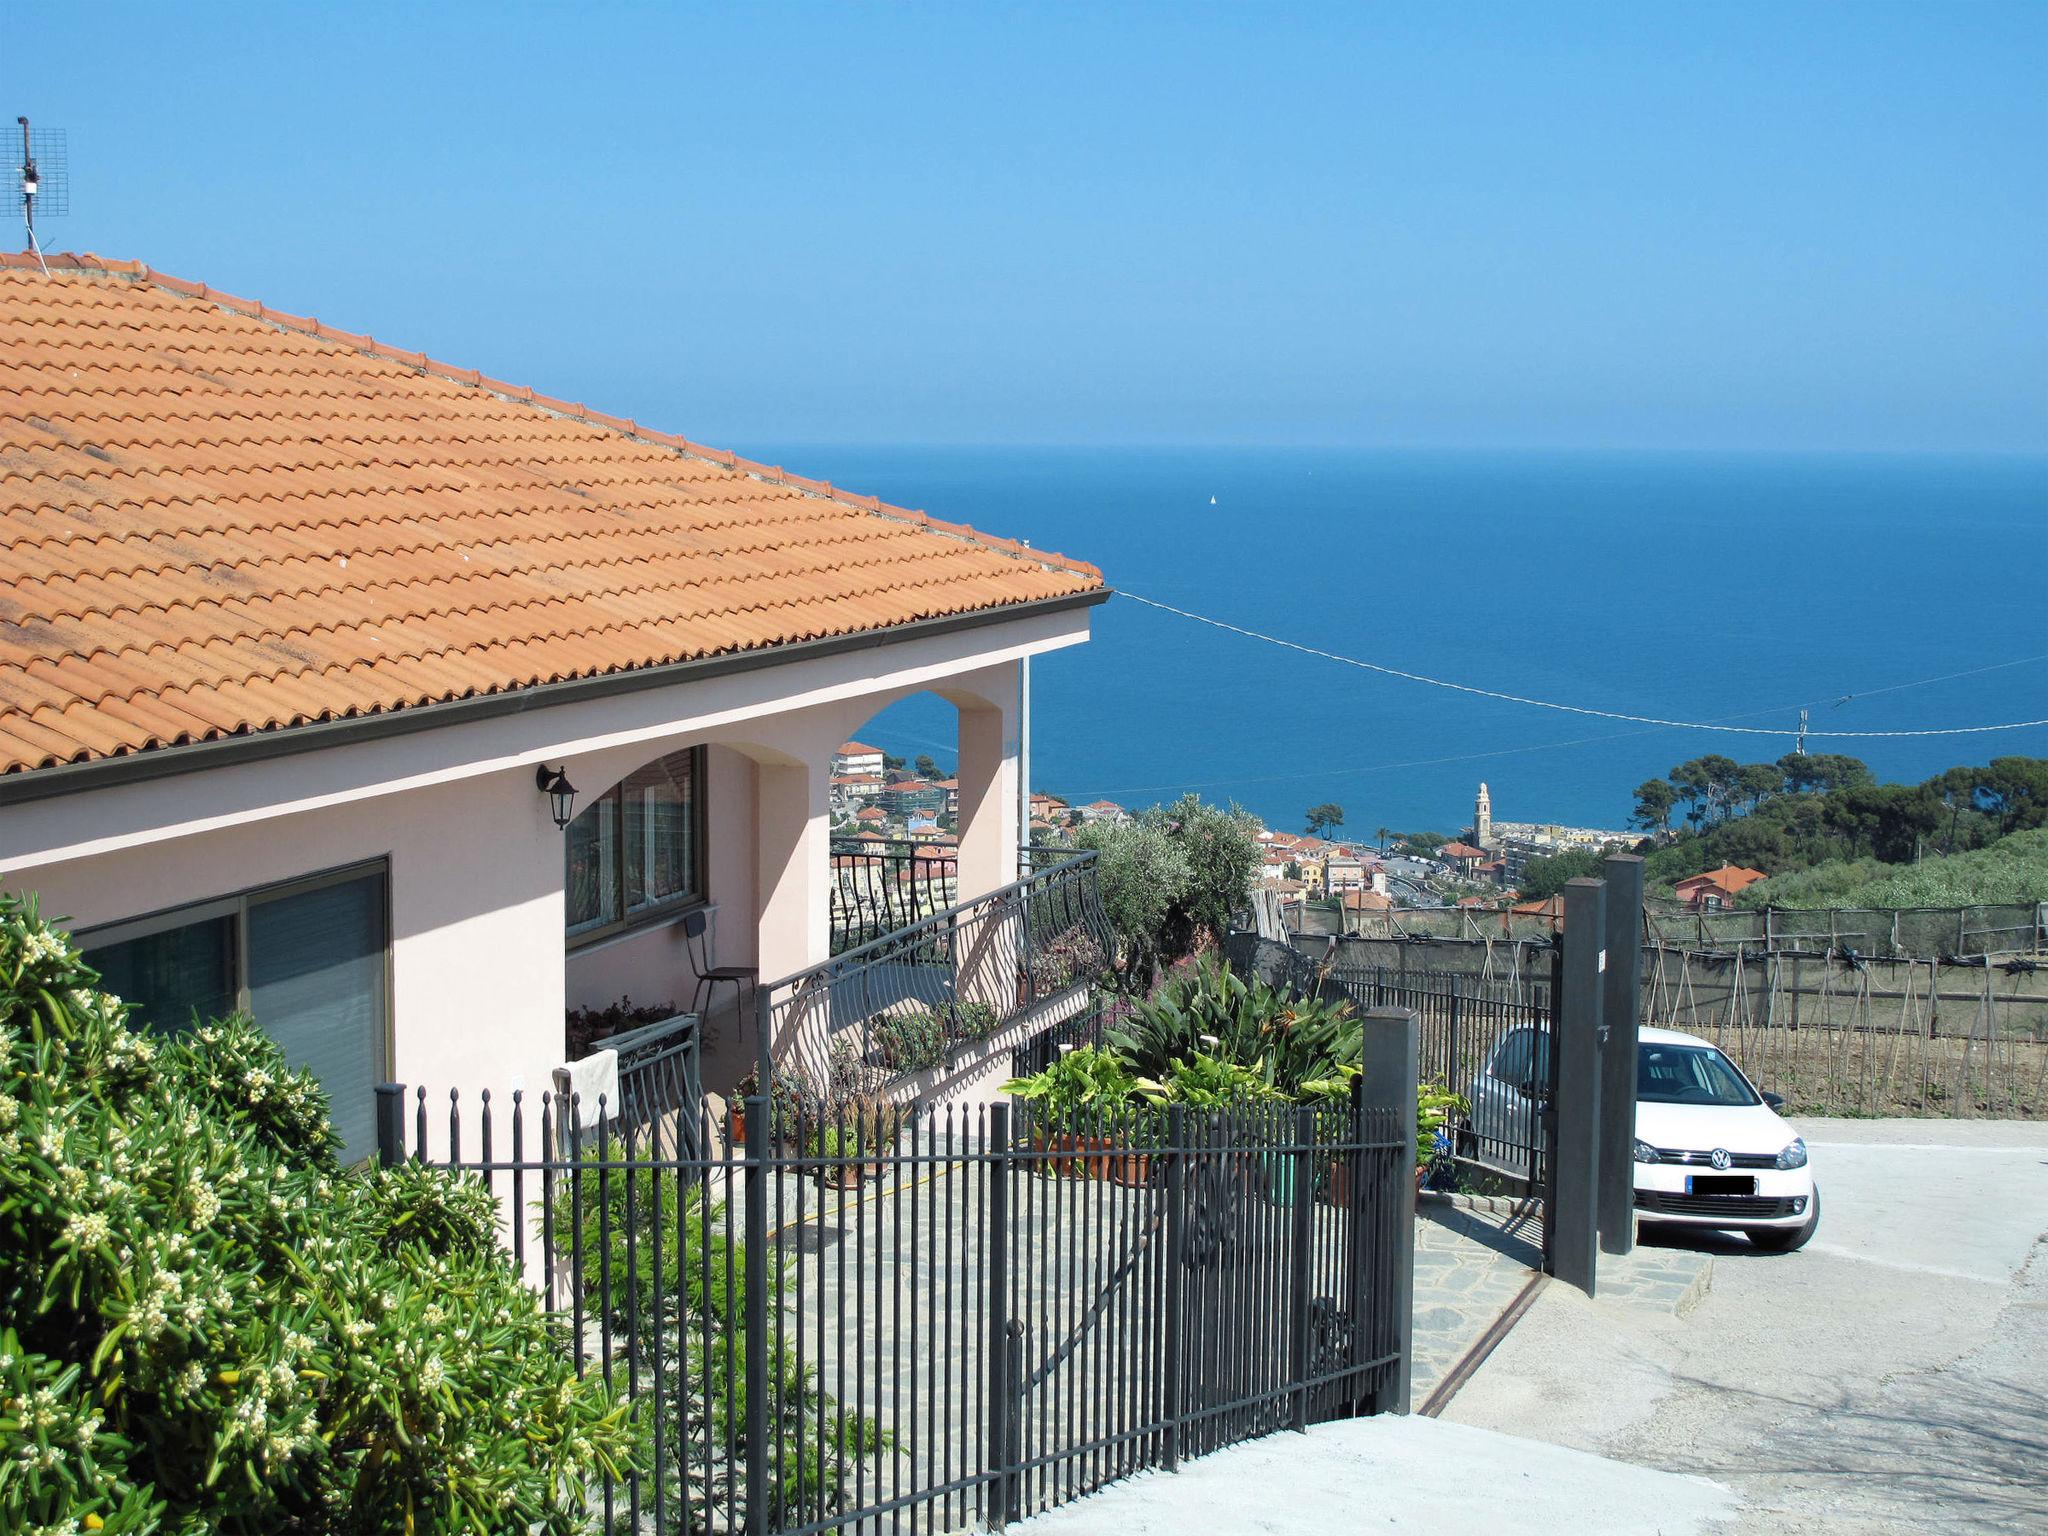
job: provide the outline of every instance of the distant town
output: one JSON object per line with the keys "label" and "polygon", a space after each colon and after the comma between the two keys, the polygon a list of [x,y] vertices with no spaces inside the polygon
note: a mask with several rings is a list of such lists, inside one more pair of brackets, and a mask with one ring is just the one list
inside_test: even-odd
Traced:
{"label": "distant town", "polygon": [[[1282,917],[1293,919],[1312,906],[1342,917],[1407,908],[1458,908],[1505,911],[1517,915],[1556,916],[1556,895],[1516,900],[1536,861],[1571,854],[1598,854],[1637,847],[1641,831],[1494,820],[1489,786],[1477,786],[1472,822],[1452,835],[1376,828],[1369,838],[1344,836],[1342,808],[1330,803],[1309,808],[1301,833],[1262,826],[1255,835],[1264,850],[1256,887],[1276,898]],[[930,755],[907,759],[860,741],[841,745],[833,761],[830,791],[835,860],[843,866],[886,855],[940,867],[957,856],[958,782]],[[1033,792],[1029,797],[1028,843],[1058,848],[1090,824],[1128,825],[1138,813],[1108,798],[1077,804],[1051,793]],[[1714,907],[1761,873],[1740,869],[1731,887],[1722,874],[1677,894],[1696,905]]]}

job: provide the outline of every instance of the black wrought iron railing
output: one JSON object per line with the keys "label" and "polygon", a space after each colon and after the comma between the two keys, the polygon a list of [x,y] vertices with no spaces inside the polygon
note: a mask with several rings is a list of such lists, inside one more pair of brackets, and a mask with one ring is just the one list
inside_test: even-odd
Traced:
{"label": "black wrought iron railing", "polygon": [[761,1082],[776,1074],[803,1083],[812,1094],[834,1099],[931,1075],[926,1086],[936,1085],[956,1057],[1024,1022],[1052,1023],[1081,1007],[1112,955],[1113,935],[1100,903],[1094,853],[1069,851],[1067,857],[987,895],[943,909],[759,990]]}
{"label": "black wrought iron railing", "polygon": [[828,892],[828,916],[832,953],[838,954],[902,929],[955,903],[958,883],[958,852],[951,846],[902,840],[834,839],[830,845],[831,881]]}
{"label": "black wrought iron railing", "polygon": [[941,1533],[990,1528],[1073,1500],[1109,1482],[1276,1430],[1408,1407],[1413,1249],[1414,1103],[1407,1089],[1320,1108],[1267,1104],[1054,1117],[1030,1105],[952,1105],[888,1122],[794,1111],[784,1125],[758,1096],[698,1155],[662,1154],[625,1118],[553,1094],[497,1106],[449,1097],[446,1124],[429,1124],[427,1088],[380,1090],[379,1158],[442,1164],[483,1180],[507,1210],[507,1246],[562,1322],[560,1345],[583,1375],[600,1375],[646,1433],[637,1465],[603,1481],[563,1525],[665,1536],[806,1536],[833,1531]]}

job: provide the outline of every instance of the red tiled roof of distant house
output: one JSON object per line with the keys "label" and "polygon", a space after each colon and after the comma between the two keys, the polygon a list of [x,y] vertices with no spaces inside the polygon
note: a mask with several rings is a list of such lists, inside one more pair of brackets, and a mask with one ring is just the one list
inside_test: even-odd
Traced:
{"label": "red tiled roof of distant house", "polygon": [[869,806],[856,813],[856,819],[863,821],[874,822],[886,821],[887,817],[886,812],[880,808]]}
{"label": "red tiled roof of distant house", "polygon": [[882,749],[855,741],[849,741],[842,744],[837,751],[837,755],[844,757],[857,757],[884,756]]}
{"label": "red tiled roof of distant house", "polygon": [[881,786],[884,782],[880,776],[867,774],[833,776],[831,783],[836,786]]}
{"label": "red tiled roof of distant house", "polygon": [[1462,908],[1484,908],[1492,905],[1488,897],[1474,895],[1460,898],[1456,901],[1456,906]]}
{"label": "red tiled roof of distant house", "polygon": [[872,831],[864,831],[858,834],[857,840],[864,842],[875,842],[886,843],[890,840],[884,834]]}
{"label": "red tiled roof of distant house", "polygon": [[1454,841],[1443,846],[1439,851],[1439,856],[1451,860],[1477,860],[1486,858],[1485,850],[1459,841]]}
{"label": "red tiled roof of distant house", "polygon": [[1085,808],[1091,810],[1121,811],[1125,808],[1113,801],[1102,799],[1088,804]]}
{"label": "red tiled roof of distant house", "polygon": [[1347,910],[1366,911],[1378,911],[1391,910],[1394,904],[1389,896],[1367,889],[1343,892],[1343,904]]}
{"label": "red tiled roof of distant house", "polygon": [[1270,877],[1262,882],[1262,888],[1286,895],[1302,893],[1306,888],[1305,882],[1283,877]]}
{"label": "red tiled roof of distant house", "polygon": [[1724,864],[1721,868],[1686,878],[1675,883],[1675,891],[1682,897],[1695,891],[1707,888],[1715,889],[1726,895],[1736,894],[1750,885],[1767,878],[1764,872],[1749,868]]}
{"label": "red tiled roof of distant house", "polygon": [[95,257],[0,255],[0,771],[33,770],[657,668],[1102,591],[1093,567],[883,503],[180,279]]}

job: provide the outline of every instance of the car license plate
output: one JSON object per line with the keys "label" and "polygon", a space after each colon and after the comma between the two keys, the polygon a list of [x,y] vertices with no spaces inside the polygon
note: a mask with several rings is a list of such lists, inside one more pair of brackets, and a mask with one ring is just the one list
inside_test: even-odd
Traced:
{"label": "car license plate", "polygon": [[1755,1194],[1756,1180],[1752,1177],[1717,1175],[1686,1175],[1686,1191],[1687,1195],[1751,1195]]}

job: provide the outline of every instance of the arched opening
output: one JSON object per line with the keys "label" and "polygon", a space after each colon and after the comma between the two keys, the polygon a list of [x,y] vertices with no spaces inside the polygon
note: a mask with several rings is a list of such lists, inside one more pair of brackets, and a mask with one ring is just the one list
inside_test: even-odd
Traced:
{"label": "arched opening", "polygon": [[955,904],[959,897],[959,706],[935,691],[923,690],[895,699],[860,723],[835,753],[831,786],[831,873],[827,888],[828,930],[833,954],[854,950]]}

